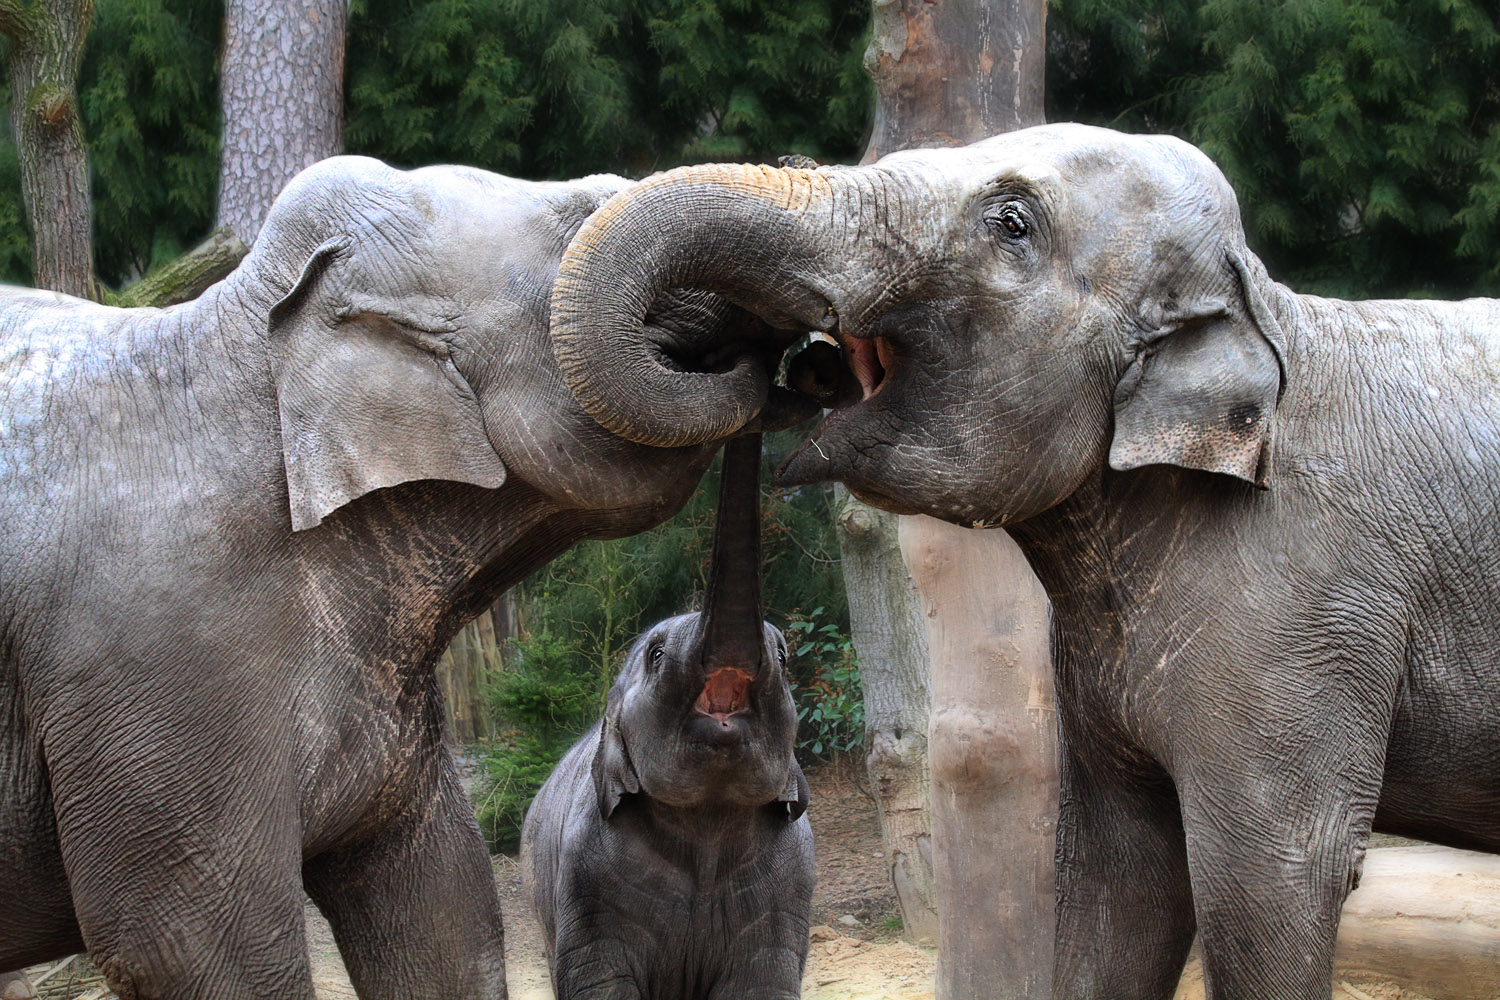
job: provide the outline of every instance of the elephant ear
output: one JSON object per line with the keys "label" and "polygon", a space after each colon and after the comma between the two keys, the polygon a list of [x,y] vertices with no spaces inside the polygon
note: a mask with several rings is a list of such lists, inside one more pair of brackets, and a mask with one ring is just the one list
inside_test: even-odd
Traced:
{"label": "elephant ear", "polygon": [[607,714],[601,726],[600,740],[592,764],[591,772],[600,814],[604,820],[608,820],[624,795],[639,793],[641,787],[622,736],[612,715]]}
{"label": "elephant ear", "polygon": [[810,788],[803,772],[798,764],[793,761],[786,786],[777,800],[776,805],[785,809],[787,822],[794,822],[805,813],[810,801]]}
{"label": "elephant ear", "polygon": [[455,326],[443,319],[440,302],[415,295],[395,295],[382,288],[390,280],[381,269],[360,266],[351,238],[328,241],[312,253],[293,289],[270,310],[269,337],[293,530],[311,529],[336,509],[373,490],[422,479],[452,480],[492,488],[503,485],[507,470],[486,435],[478,397],[453,362],[451,344]]}
{"label": "elephant ear", "polygon": [[1142,339],[1141,349],[1116,388],[1114,396],[1115,431],[1109,457],[1111,467],[1122,471],[1157,463],[1231,475],[1265,489],[1273,419],[1285,381],[1283,332],[1256,290],[1242,258],[1232,251],[1225,252],[1238,294],[1227,300],[1201,297],[1165,310],[1160,324]]}

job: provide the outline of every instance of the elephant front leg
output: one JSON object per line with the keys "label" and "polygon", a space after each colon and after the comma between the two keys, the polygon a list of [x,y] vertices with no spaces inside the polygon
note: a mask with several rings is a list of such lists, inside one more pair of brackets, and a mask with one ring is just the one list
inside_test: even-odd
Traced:
{"label": "elephant front leg", "polygon": [[1173,995],[1194,935],[1192,900],[1179,809],[1166,777],[1147,785],[1125,778],[1106,762],[1081,763],[1064,750],[1058,844],[1058,906],[1052,995],[1060,1000],[1165,1000]]}
{"label": "elephant front leg", "polygon": [[503,1000],[507,996],[501,915],[486,846],[456,779],[443,772],[429,801],[410,802],[399,821],[358,846],[329,851],[303,866],[305,887],[330,923],[352,983],[363,1000]]}
{"label": "elephant front leg", "polygon": [[[1301,775],[1265,774],[1224,776],[1221,771],[1209,790],[1183,790],[1195,907],[1202,940],[1208,1000],[1326,1000],[1330,994],[1336,938],[1342,904],[1357,880],[1369,834],[1378,779],[1363,791]],[[1332,763],[1323,774],[1337,773]]]}

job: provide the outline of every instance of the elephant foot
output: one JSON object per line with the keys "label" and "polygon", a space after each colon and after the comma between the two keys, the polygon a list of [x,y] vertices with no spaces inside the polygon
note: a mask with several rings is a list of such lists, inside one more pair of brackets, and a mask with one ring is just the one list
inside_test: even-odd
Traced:
{"label": "elephant foot", "polygon": [[36,989],[24,973],[16,972],[0,973],[0,1000],[35,1000],[38,996]]}

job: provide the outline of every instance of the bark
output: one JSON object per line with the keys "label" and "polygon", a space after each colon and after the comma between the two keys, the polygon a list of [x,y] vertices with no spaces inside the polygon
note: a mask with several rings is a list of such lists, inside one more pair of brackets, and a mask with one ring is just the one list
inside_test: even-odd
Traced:
{"label": "bark", "polygon": [[962,145],[999,133],[1043,122],[1044,22],[1046,5],[1040,0],[874,0],[873,36],[864,61],[875,81],[878,96],[867,161],[904,148]]}
{"label": "bark", "polygon": [[218,226],[229,228],[246,246],[252,245],[271,203],[290,179],[310,164],[341,152],[344,56],[347,0],[227,0],[222,66],[223,145],[218,199]]}
{"label": "bark", "polygon": [[503,644],[516,630],[509,594],[504,594],[492,605],[461,629],[439,660],[437,674],[452,733],[459,742],[468,743],[492,735],[491,719],[486,700],[487,690],[494,677],[503,670]]}
{"label": "bark", "polygon": [[106,296],[110,304],[123,307],[153,306],[161,307],[191,300],[233,271],[248,252],[247,246],[226,227],[213,231],[203,243],[167,264],[153,271],[113,296]]}
{"label": "bark", "polygon": [[837,523],[842,569],[850,604],[852,638],[858,652],[866,716],[867,769],[878,806],[885,859],[902,911],[904,938],[930,947],[938,942],[937,904],[932,871],[931,821],[927,790],[929,687],[928,656],[925,628],[911,580],[899,555],[896,517],[858,502],[839,487],[841,499]]}
{"label": "bark", "polygon": [[924,517],[902,517],[900,547],[923,601],[931,653],[933,700],[930,734],[934,858],[941,913],[936,994],[939,998],[1050,997],[1055,885],[1054,865],[1058,796],[1057,728],[1049,649],[1049,605],[1014,540],[1002,531],[973,531]]}
{"label": "bark", "polygon": [[33,280],[36,286],[95,300],[100,294],[92,269],[90,181],[76,92],[76,81],[93,8],[93,0],[40,0],[24,5],[17,0],[0,1],[0,28],[12,41],[7,70],[11,92],[10,121],[20,160],[23,204],[33,237]]}
{"label": "bark", "polygon": [[[900,518],[900,539],[925,617],[932,672],[929,740],[933,873],[938,915],[938,999],[1050,995],[1058,761],[1045,592],[1004,532],[969,532],[926,518]],[[964,144],[1043,121],[1045,0],[874,0],[874,29],[865,61],[879,95],[865,163],[902,148]],[[845,570],[851,606],[887,602],[881,613],[892,620],[904,612]],[[856,638],[867,693],[888,683],[877,670],[866,674],[865,658],[881,659]]]}

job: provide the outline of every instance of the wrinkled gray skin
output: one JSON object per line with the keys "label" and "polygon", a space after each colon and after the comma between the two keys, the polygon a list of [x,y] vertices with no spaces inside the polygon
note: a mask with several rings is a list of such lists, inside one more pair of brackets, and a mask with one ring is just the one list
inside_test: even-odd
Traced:
{"label": "wrinkled gray skin", "polygon": [[[869,167],[814,172],[695,167],[652,180],[600,210],[569,251],[553,295],[556,348],[586,407],[633,439],[684,442],[700,431],[683,414],[754,412],[734,376],[670,372],[652,360],[669,350],[635,328],[654,282],[714,289],[767,316],[794,316],[835,333],[854,372],[817,355],[794,365],[793,382],[842,405],[780,471],[785,483],[837,478],[880,507],[1011,529],[1051,595],[1063,761],[1055,996],[1120,999],[1170,997],[1195,929],[1202,933],[1211,998],[1327,998],[1340,905],[1358,877],[1371,827],[1473,849],[1500,851],[1500,302],[1345,302],[1301,296],[1272,281],[1245,245],[1235,197],[1219,171],[1197,150],[1177,140],[1059,124],[1020,131],[960,149],[899,152]],[[625,253],[647,281],[611,288],[612,312],[583,319]],[[645,219],[680,236],[647,260],[632,249]],[[732,246],[761,251],[726,268]],[[621,402],[649,399],[649,414]]]}
{"label": "wrinkled gray skin", "polygon": [[557,1000],[786,1000],[798,997],[807,950],[814,867],[812,835],[807,818],[808,785],[793,757],[797,718],[786,671],[786,642],[778,630],[763,622],[760,586],[759,435],[748,435],[727,444],[712,562],[703,611],[661,621],[637,639],[608,697],[606,716],[568,752],[542,788],[527,815],[522,834],[522,867],[539,917]]}
{"label": "wrinkled gray skin", "polygon": [[[329,919],[361,997],[504,997],[500,917],[484,846],[448,754],[433,664],[457,628],[503,589],[580,538],[633,533],[667,518],[688,496],[717,444],[663,451],[631,444],[605,432],[577,407],[556,373],[546,333],[549,291],[561,251],[587,214],[629,183],[613,176],[537,185],[456,167],[397,172],[369,159],[337,158],[308,169],[281,195],[243,266],[197,301],[165,310],[118,310],[34,290],[0,291],[0,707],[0,970],[88,949],[123,998],[313,997],[302,924],[304,886]],[[728,316],[721,304],[683,296],[652,322],[677,345]]]}

